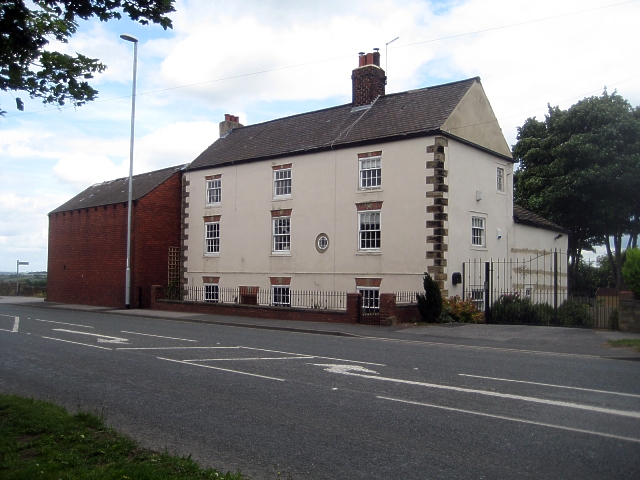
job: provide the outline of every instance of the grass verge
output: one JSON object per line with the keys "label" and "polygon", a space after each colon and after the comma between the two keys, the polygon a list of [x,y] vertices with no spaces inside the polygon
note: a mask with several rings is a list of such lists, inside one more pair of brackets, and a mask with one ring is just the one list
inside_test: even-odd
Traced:
{"label": "grass verge", "polygon": [[608,342],[610,346],[614,347],[633,348],[640,353],[640,339],[622,339],[620,340],[611,340]]}
{"label": "grass verge", "polygon": [[164,453],[159,453],[141,448],[129,438],[106,427],[100,417],[87,413],[69,414],[65,409],[48,402],[0,394],[0,478],[5,479],[137,479],[208,479],[241,480],[245,478],[239,473],[222,473],[215,470],[201,468],[189,457],[179,457]]}

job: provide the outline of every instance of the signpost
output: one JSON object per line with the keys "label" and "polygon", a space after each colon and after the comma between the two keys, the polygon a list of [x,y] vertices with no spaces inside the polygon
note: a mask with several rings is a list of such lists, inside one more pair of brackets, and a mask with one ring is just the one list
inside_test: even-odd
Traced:
{"label": "signpost", "polygon": [[19,266],[22,265],[29,265],[29,262],[21,261],[17,260],[17,269],[16,288],[16,296],[18,296],[19,292]]}

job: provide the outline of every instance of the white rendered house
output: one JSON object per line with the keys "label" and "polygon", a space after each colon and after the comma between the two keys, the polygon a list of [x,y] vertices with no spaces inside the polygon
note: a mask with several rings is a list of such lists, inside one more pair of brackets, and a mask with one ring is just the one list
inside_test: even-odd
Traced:
{"label": "white rendered house", "polygon": [[429,272],[439,283],[444,296],[463,293],[454,276],[469,259],[507,258],[518,253],[566,248],[567,237],[558,226],[529,217],[526,222],[514,223],[512,155],[478,78],[388,95],[383,91],[386,80],[377,53],[359,56],[359,67],[353,71],[353,103],[248,126],[241,125],[231,114],[220,125],[220,137],[190,164],[183,175],[183,221],[184,281],[187,286],[233,287],[246,286],[272,290],[275,305],[288,290],[362,291],[365,296],[386,292],[421,290],[424,272]]}

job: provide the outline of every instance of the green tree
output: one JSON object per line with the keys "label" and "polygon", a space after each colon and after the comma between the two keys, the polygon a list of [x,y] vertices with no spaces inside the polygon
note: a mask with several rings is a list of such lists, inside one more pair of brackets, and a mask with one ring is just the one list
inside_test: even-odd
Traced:
{"label": "green tree", "polygon": [[[103,21],[121,18],[123,13],[145,26],[151,22],[161,25],[165,29],[173,27],[171,21],[166,15],[174,10],[173,6],[174,0],[35,0],[27,6],[24,0],[0,0],[2,7],[0,11],[0,90],[5,91],[24,91],[32,98],[40,98],[46,104],[61,106],[68,102],[77,107],[95,99],[98,92],[86,81],[93,78],[93,74],[102,72],[107,67],[97,60],[78,53],[73,56],[45,49],[52,39],[66,44],[69,38],[76,33],[79,20],[87,20],[96,17]],[[24,110],[23,101],[18,97],[16,101],[16,109]],[[0,114],[7,113],[0,110]]]}
{"label": "green tree", "polygon": [[517,143],[513,147],[514,158],[521,163],[516,176],[515,199],[516,203],[539,214],[572,231],[569,240],[570,278],[575,278],[579,268],[579,261],[583,250],[592,250],[597,245],[605,245],[612,274],[617,288],[621,287],[622,237],[626,234],[637,235],[640,207],[637,193],[640,189],[640,110],[633,107],[617,93],[609,94],[605,91],[601,96],[586,98],[566,110],[551,106],[543,122],[530,117],[518,130]]}

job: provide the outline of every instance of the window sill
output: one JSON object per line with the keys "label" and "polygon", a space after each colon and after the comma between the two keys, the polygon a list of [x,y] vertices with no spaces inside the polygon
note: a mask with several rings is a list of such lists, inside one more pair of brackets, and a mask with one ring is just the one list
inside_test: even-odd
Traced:
{"label": "window sill", "polygon": [[506,195],[506,191],[502,190],[504,191],[496,190],[496,193],[502,195]]}
{"label": "window sill", "polygon": [[206,204],[205,206],[206,208],[215,207],[221,207],[221,203],[212,203],[210,204]]}
{"label": "window sill", "polygon": [[220,257],[220,253],[205,253],[204,256],[206,258],[218,258]]}
{"label": "window sill", "polygon": [[359,188],[356,192],[357,194],[376,193],[383,192],[383,191],[382,187],[373,187],[369,188]]}
{"label": "window sill", "polygon": [[379,256],[381,255],[381,251],[377,250],[374,250],[370,251],[358,251],[356,254],[356,256]]}
{"label": "window sill", "polygon": [[273,201],[278,201],[291,200],[293,196],[289,195],[285,195],[283,196],[274,196],[272,200]]}
{"label": "window sill", "polygon": [[277,252],[273,252],[269,255],[272,257],[290,257],[292,256],[290,252],[281,252],[283,253]]}
{"label": "window sill", "polygon": [[473,246],[473,245],[469,247],[471,250],[482,251],[488,251],[488,248],[486,246],[480,247],[482,246]]}

